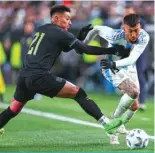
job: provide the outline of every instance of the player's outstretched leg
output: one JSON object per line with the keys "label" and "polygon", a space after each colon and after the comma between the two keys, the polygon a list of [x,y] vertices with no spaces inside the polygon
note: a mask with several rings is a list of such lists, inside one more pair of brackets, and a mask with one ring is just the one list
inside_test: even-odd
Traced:
{"label": "player's outstretched leg", "polygon": [[[80,88],[77,93],[75,97],[74,96],[74,100],[78,101],[77,102],[85,112],[94,118],[98,121],[103,115],[103,114],[100,109],[97,105],[92,99],[88,98],[87,94],[85,92],[82,88]],[[106,120],[105,118],[104,121]]]}
{"label": "player's outstretched leg", "polygon": [[84,90],[80,88],[77,94],[74,99],[76,100],[86,113],[92,116],[93,117],[102,124],[106,132],[110,134],[116,132],[116,131],[118,128],[123,122],[122,118],[117,118],[110,121],[109,120],[105,115],[104,116],[100,109],[93,100],[89,99],[87,96],[87,95]]}
{"label": "player's outstretched leg", "polygon": [[[131,105],[133,105],[134,102],[137,98],[139,94],[138,88],[137,87],[134,82],[133,82],[129,79],[124,80],[119,86],[118,85],[119,89],[121,89],[125,93],[122,97],[119,104],[116,109],[113,115],[114,118],[117,118],[121,116],[125,118],[124,124],[125,123],[129,121],[127,120],[130,120],[134,114],[135,113],[135,109],[134,111],[129,109]],[[117,131],[117,132],[122,133],[127,133],[127,129],[126,131],[125,126],[122,125]],[[109,141],[112,142],[113,138]],[[114,136],[117,137],[118,137],[118,135]],[[114,138],[117,139],[119,138]]]}
{"label": "player's outstretched leg", "polygon": [[108,133],[113,133],[122,123],[122,119],[120,118],[114,120],[110,122],[108,118],[102,113],[100,109],[94,101],[89,98],[88,97],[86,93],[82,88],[78,88],[78,87],[70,83],[66,82],[65,86],[61,89],[57,95],[57,97],[73,98],[81,107],[86,113],[94,118],[101,123],[107,132]]}

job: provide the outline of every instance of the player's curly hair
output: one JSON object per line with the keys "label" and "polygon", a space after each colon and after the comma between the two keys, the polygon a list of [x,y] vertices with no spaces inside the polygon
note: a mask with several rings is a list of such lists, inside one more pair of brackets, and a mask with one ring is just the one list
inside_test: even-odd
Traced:
{"label": "player's curly hair", "polygon": [[126,15],[123,19],[123,23],[129,26],[133,27],[140,23],[140,18],[138,14],[135,14],[134,13]]}
{"label": "player's curly hair", "polygon": [[71,12],[70,8],[66,7],[68,6],[62,5],[55,5],[51,8],[50,13],[51,18],[55,13],[59,12],[60,13],[67,12]]}

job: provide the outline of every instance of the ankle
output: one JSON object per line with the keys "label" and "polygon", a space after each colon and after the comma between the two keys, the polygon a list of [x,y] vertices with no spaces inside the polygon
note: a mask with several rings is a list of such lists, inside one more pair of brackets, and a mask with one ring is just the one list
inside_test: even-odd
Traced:
{"label": "ankle", "polygon": [[110,122],[110,119],[108,118],[104,115],[98,120],[100,124],[104,126],[106,124]]}

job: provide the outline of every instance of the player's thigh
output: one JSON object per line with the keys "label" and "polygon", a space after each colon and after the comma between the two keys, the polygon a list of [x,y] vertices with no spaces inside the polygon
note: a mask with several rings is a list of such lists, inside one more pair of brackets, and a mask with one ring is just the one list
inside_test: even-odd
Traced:
{"label": "player's thigh", "polygon": [[47,74],[40,77],[38,77],[32,80],[33,84],[32,82],[32,90],[36,91],[36,92],[52,98],[53,96],[54,98],[65,85],[66,84],[66,80],[64,80],[64,79],[53,75],[49,73],[47,73]]}
{"label": "player's thigh", "polygon": [[139,89],[134,79],[136,78],[131,77],[131,74],[133,73],[126,71],[127,78],[120,83],[118,87],[119,89],[123,91],[123,92],[128,94],[131,98],[135,99],[138,98],[139,94]]}
{"label": "player's thigh", "polygon": [[76,95],[79,89],[80,88],[75,85],[67,81],[66,82],[64,86],[59,92],[56,96],[56,97],[67,98],[74,98]]}
{"label": "player's thigh", "polygon": [[35,92],[29,90],[26,85],[26,78],[21,76],[19,76],[17,82],[16,89],[14,95],[14,99],[17,101],[22,102],[26,102],[34,98]]}
{"label": "player's thigh", "polygon": [[125,76],[123,80],[122,78],[122,80],[118,87],[122,90],[125,90],[129,88],[133,90],[135,89],[139,91],[139,83],[137,74],[135,71],[134,73],[126,70],[121,71],[124,73],[118,73],[118,75],[122,76],[120,75],[124,74]]}
{"label": "player's thigh", "polygon": [[135,83],[139,91],[140,88],[138,76],[137,72],[133,73],[130,73],[130,77],[133,82]]}
{"label": "player's thigh", "polygon": [[129,78],[126,74],[124,70],[122,69],[118,72],[114,74],[110,69],[105,69],[107,70],[103,70],[102,72],[104,76],[108,81],[112,83],[114,87],[118,87],[122,82],[128,78]]}
{"label": "player's thigh", "polygon": [[139,91],[136,84],[135,83],[132,79],[130,74],[132,73],[128,73],[128,71],[124,69],[118,70],[120,71],[114,74],[110,69],[107,70],[105,70],[104,73],[103,73],[107,80],[109,80],[113,85],[113,86],[118,88],[122,91],[124,92],[122,93],[127,93],[130,97],[135,98],[133,99],[137,98],[137,97],[139,93]]}

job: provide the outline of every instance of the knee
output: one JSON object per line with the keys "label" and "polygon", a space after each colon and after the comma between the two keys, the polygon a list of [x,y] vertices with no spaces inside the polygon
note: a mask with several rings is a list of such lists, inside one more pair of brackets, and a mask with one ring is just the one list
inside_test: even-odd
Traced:
{"label": "knee", "polygon": [[72,88],[70,94],[71,97],[75,97],[77,94],[79,90],[79,87],[75,86],[73,87]]}
{"label": "knee", "polygon": [[137,101],[136,101],[130,106],[130,110],[135,111],[139,108],[139,105]]}
{"label": "knee", "polygon": [[73,93],[76,94],[78,93],[76,92],[78,92],[80,88],[76,86],[73,88]]}
{"label": "knee", "polygon": [[17,101],[13,98],[11,103],[9,107],[12,112],[16,114],[18,114],[22,109],[26,103],[27,102],[19,102]]}
{"label": "knee", "polygon": [[137,99],[139,95],[139,90],[138,89],[134,89],[132,90],[130,95],[132,99]]}

